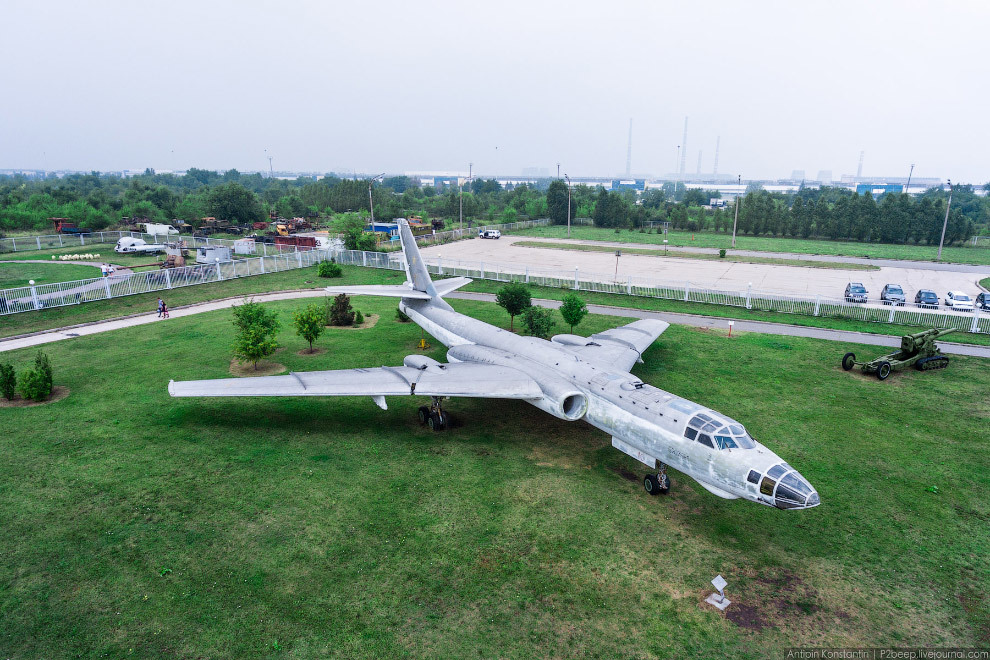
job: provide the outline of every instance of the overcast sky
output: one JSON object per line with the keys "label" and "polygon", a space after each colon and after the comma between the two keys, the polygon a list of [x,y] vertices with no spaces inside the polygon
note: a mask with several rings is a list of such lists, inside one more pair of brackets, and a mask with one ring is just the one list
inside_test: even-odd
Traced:
{"label": "overcast sky", "polygon": [[855,174],[861,150],[865,152],[863,175],[906,175],[912,162],[915,176],[983,183],[990,180],[989,2],[883,2],[597,1],[393,2],[107,1],[0,0],[4,31],[0,44],[0,168],[93,169],[267,169],[270,154],[275,170],[357,172],[465,171],[473,161],[475,174],[518,174],[526,167],[560,168],[574,177],[624,174],[629,123],[633,119],[632,172],[657,176],[674,170],[686,115],[690,117],[685,171],[695,173],[701,149],[703,172],[712,172],[717,136],[722,137],[718,171],[750,178],[778,178],[802,168],[810,179],[820,170]]}

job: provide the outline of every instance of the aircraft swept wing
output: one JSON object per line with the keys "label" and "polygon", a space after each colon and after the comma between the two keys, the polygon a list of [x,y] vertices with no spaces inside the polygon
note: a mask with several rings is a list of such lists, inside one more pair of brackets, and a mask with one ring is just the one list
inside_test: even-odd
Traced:
{"label": "aircraft swept wing", "polygon": [[628,371],[638,362],[642,362],[641,355],[669,326],[667,322],[651,319],[643,319],[621,327],[592,335],[587,338],[568,334],[553,336],[551,341],[562,346],[567,350],[588,361]]}
{"label": "aircraft swept wing", "polygon": [[385,408],[384,396],[419,395],[442,397],[476,397],[518,399],[536,399],[544,396],[541,388],[531,377],[515,369],[494,365],[467,363],[443,364],[421,356],[410,356],[407,360],[418,361],[417,366],[366,368],[327,371],[293,372],[290,375],[169,382],[169,394],[174,397],[311,396],[371,396],[380,407]]}

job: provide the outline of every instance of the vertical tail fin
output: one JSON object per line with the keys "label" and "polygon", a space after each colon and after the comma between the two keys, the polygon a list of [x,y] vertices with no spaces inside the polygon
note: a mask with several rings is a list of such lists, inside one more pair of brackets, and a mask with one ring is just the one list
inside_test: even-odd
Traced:
{"label": "vertical tail fin", "polygon": [[434,298],[439,297],[427,270],[426,265],[421,256],[419,249],[406,220],[400,218],[398,222],[401,242],[406,264],[407,277],[415,290],[427,293]]}

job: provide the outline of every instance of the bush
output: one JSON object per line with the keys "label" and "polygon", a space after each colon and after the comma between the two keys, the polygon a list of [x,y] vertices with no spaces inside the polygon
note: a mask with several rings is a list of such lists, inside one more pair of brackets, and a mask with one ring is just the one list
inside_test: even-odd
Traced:
{"label": "bush", "polygon": [[722,248],[724,249],[719,249],[719,257],[721,258],[725,258],[726,256],[726,249]]}
{"label": "bush", "polygon": [[8,400],[13,400],[16,390],[16,376],[14,368],[9,364],[4,363],[0,365],[0,394]]}
{"label": "bush", "polygon": [[403,310],[396,308],[396,319],[400,322],[405,323],[410,321],[410,317],[401,311]]}
{"label": "bush", "polygon": [[324,278],[337,278],[342,277],[342,269],[339,264],[337,264],[332,261],[321,261],[318,266],[318,276]]}
{"label": "bush", "polygon": [[357,311],[355,314],[354,320],[354,324],[357,325],[361,325],[364,321],[364,317],[361,311]]}
{"label": "bush", "polygon": [[333,302],[329,308],[329,324],[335,326],[353,326],[355,314],[351,307],[349,297],[345,294],[340,294],[335,297]]}
{"label": "bush", "polygon": [[551,310],[541,307],[535,306],[531,306],[524,311],[522,316],[524,325],[531,335],[543,339],[548,339],[555,328],[555,324]]}
{"label": "bush", "polygon": [[293,321],[297,335],[309,342],[309,352],[313,353],[313,342],[318,339],[325,329],[324,316],[324,312],[320,307],[318,303],[314,303],[297,312],[293,316]]}
{"label": "bush", "polygon": [[42,376],[45,389],[45,393],[46,397],[52,393],[53,389],[53,371],[49,360],[46,354],[39,350],[36,356],[34,369]]}
{"label": "bush", "polygon": [[259,360],[274,353],[278,346],[275,336],[280,328],[281,324],[276,313],[263,307],[258,303],[250,301],[233,308],[233,322],[237,329],[235,338],[234,351],[235,355],[247,361],[251,361],[256,369]]}
{"label": "bush", "polygon": [[37,401],[44,401],[49,395],[51,391],[46,391],[46,375],[34,369],[29,369],[22,372],[18,378],[17,389],[21,396],[25,399]]}

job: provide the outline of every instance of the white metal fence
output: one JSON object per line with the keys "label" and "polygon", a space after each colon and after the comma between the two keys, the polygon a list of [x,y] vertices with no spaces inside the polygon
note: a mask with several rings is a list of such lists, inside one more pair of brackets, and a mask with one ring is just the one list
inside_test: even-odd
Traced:
{"label": "white metal fence", "polygon": [[[990,314],[976,310],[964,313],[935,308],[924,307],[910,303],[901,306],[871,305],[849,303],[844,300],[820,296],[803,297],[748,288],[742,291],[715,289],[688,282],[664,282],[645,277],[627,276],[617,279],[611,274],[557,270],[511,264],[427,259],[428,271],[438,276],[461,276],[505,282],[518,282],[555,288],[645,297],[737,307],[762,311],[848,319],[879,323],[956,329],[973,333],[990,333]],[[398,270],[404,269],[403,256],[397,253],[386,254],[345,251],[334,254],[338,263]]]}
{"label": "white metal fence", "polygon": [[[34,236],[8,237],[0,239],[0,253],[34,251],[81,247],[103,244],[116,244],[119,239],[125,237],[139,238],[149,243],[180,241],[191,249],[207,245],[225,245],[233,248],[237,240],[172,234],[168,235],[123,231],[107,231],[82,234],[61,234]],[[265,256],[295,251],[297,247],[290,245],[267,244],[259,242],[250,247],[251,253]],[[242,247],[250,242],[243,242]]]}
{"label": "white metal fence", "polygon": [[[556,288],[695,302],[772,312],[850,319],[878,323],[958,329],[973,333],[990,333],[990,315],[979,310],[963,313],[909,304],[901,306],[880,306],[849,303],[840,298],[803,297],[748,288],[742,291],[709,288],[689,282],[664,282],[645,277],[629,276],[617,279],[611,274],[557,270],[511,264],[443,260],[427,259],[428,271],[438,276],[460,276],[504,282],[521,282]],[[331,249],[293,252],[241,259],[232,262],[123,274],[64,283],[31,286],[0,291],[0,314],[8,314],[156,291],[310,266],[331,257],[340,264],[404,271],[404,256],[399,252],[369,252]],[[460,237],[483,228],[444,233]],[[418,242],[428,244],[438,240],[433,235],[420,237]],[[198,239],[217,244],[222,239]],[[526,226],[546,221],[527,221]]]}

